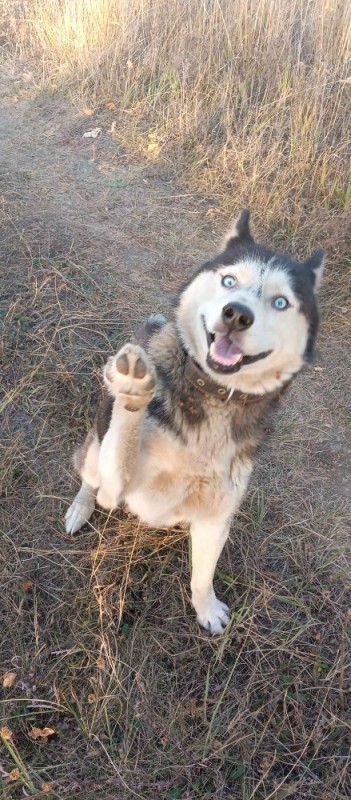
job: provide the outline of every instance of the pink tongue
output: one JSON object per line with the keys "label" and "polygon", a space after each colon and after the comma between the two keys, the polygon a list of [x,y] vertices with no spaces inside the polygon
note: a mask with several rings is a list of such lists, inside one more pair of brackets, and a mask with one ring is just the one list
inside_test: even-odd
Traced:
{"label": "pink tongue", "polygon": [[225,335],[217,335],[214,342],[212,343],[209,351],[212,358],[219,363],[226,365],[233,365],[242,359],[243,353],[235,343],[230,340],[229,336]]}

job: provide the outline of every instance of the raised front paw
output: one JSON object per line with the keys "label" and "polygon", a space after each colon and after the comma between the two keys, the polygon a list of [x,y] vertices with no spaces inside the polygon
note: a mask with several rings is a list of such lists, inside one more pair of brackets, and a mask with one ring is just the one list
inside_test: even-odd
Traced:
{"label": "raised front paw", "polygon": [[207,605],[203,604],[194,605],[197,612],[197,620],[201,626],[213,634],[222,634],[229,621],[228,606],[213,596]]}
{"label": "raised front paw", "polygon": [[104,380],[109,391],[114,397],[119,399],[123,406],[130,411],[136,411],[142,409],[150,402],[154,395],[155,389],[155,371],[146,353],[140,346],[132,344],[126,344],[116,355],[109,358],[104,368]]}

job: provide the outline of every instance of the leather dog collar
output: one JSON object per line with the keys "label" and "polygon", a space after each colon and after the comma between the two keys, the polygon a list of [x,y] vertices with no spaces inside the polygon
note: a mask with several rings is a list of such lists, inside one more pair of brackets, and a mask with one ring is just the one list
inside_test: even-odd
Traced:
{"label": "leather dog collar", "polygon": [[260,395],[252,395],[228,389],[215,382],[194,360],[188,353],[186,357],[184,376],[187,382],[200,393],[216,397],[224,402],[231,400],[245,404],[259,402],[264,398]]}

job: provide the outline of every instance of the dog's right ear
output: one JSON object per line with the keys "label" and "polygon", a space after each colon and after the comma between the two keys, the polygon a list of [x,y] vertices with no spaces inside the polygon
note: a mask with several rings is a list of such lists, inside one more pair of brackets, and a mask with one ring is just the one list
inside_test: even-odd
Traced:
{"label": "dog's right ear", "polygon": [[244,209],[239,214],[231,229],[227,234],[223,243],[224,250],[235,246],[235,244],[248,242],[253,243],[254,241],[250,231],[249,224],[250,211],[248,209]]}

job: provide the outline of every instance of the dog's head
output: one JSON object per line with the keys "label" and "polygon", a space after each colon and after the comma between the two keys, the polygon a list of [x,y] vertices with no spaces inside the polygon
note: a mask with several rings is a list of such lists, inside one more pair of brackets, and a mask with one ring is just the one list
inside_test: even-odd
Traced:
{"label": "dog's head", "polygon": [[284,255],[276,254],[255,242],[249,229],[249,211],[243,210],[226,238],[223,251],[215,258],[201,266],[182,290],[176,310],[177,325],[186,349],[195,360],[213,379],[227,387],[260,394],[272,391],[287,382],[312,355],[318,324],[318,312],[316,294],[322,275],[325,257],[324,251],[320,250],[305,262],[300,263]]}

